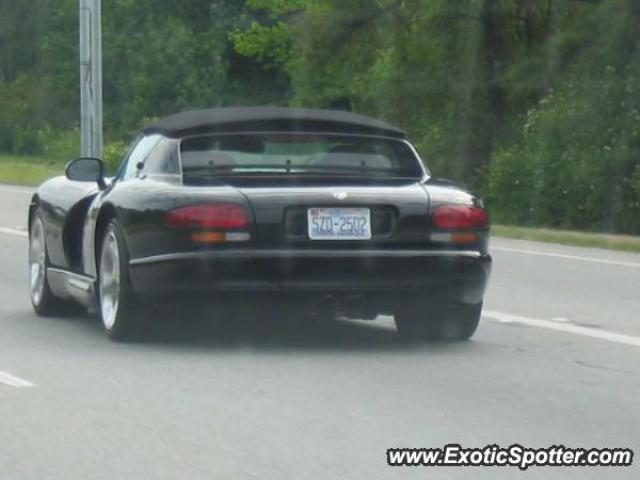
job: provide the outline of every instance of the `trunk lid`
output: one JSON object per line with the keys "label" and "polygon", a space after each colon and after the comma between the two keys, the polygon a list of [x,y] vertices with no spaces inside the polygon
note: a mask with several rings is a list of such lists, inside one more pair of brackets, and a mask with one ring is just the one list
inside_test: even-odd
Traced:
{"label": "trunk lid", "polygon": [[[233,187],[247,199],[255,220],[255,241],[261,245],[279,245],[295,243],[299,246],[316,247],[320,244],[340,243],[342,248],[361,248],[375,244],[409,244],[424,241],[427,229],[427,214],[429,206],[428,194],[418,181],[411,179],[325,178],[294,176],[257,177],[253,176],[218,177],[219,181]],[[370,209],[372,239],[368,240],[310,240],[308,235],[307,210],[315,207],[362,207]]]}

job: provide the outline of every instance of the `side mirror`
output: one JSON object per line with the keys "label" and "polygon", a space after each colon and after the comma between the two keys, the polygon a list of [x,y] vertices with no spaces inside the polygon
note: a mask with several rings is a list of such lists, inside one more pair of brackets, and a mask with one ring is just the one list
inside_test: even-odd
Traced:
{"label": "side mirror", "polygon": [[68,163],[65,169],[65,175],[69,180],[87,182],[96,182],[101,190],[107,186],[104,179],[104,164],[102,160],[96,158],[86,157],[80,157]]}

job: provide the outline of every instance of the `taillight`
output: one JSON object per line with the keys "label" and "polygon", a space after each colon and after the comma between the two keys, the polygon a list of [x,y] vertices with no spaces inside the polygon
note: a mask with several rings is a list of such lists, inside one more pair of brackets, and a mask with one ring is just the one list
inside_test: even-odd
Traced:
{"label": "taillight", "polygon": [[437,207],[432,217],[433,222],[435,226],[441,229],[462,229],[485,228],[489,225],[489,220],[487,212],[482,208],[474,206],[456,205],[442,205]]}
{"label": "taillight", "polygon": [[249,217],[244,207],[233,204],[212,204],[208,205],[197,205],[181,207],[172,210],[167,213],[164,218],[164,224],[169,227],[174,228],[220,229],[240,229],[248,226],[250,222]]}

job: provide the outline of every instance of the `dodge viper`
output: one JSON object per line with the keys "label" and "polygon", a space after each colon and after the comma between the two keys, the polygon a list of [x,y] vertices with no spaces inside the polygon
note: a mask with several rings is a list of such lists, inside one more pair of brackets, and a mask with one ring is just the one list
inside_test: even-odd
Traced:
{"label": "dodge viper", "polygon": [[29,214],[29,262],[31,302],[37,314],[45,316],[60,313],[62,305],[74,301],[97,313],[110,339],[124,339],[139,331],[148,306],[180,302],[231,303],[263,294],[326,316],[374,320],[379,315],[393,315],[399,334],[410,339],[459,341],[469,339],[477,329],[492,264],[488,252],[489,216],[481,200],[461,185],[433,177],[403,131],[384,122],[353,113],[291,108],[245,107],[189,111],[165,117],[141,130],[113,177],[107,177],[101,159],[80,157],[68,163],[64,175],[42,183],[31,199]]}

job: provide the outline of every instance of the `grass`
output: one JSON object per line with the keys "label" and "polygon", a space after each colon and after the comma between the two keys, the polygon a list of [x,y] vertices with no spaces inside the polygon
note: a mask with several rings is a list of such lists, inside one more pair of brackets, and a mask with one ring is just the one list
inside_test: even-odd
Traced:
{"label": "grass", "polygon": [[34,186],[39,184],[51,177],[63,174],[64,167],[64,163],[43,157],[37,156],[18,156],[14,155],[0,154],[0,183]]}
{"label": "grass", "polygon": [[640,253],[640,237],[635,236],[597,233],[582,232],[541,228],[535,228],[519,227],[500,225],[493,225],[490,233],[494,236],[553,243],[576,246],[602,248],[606,249]]}

